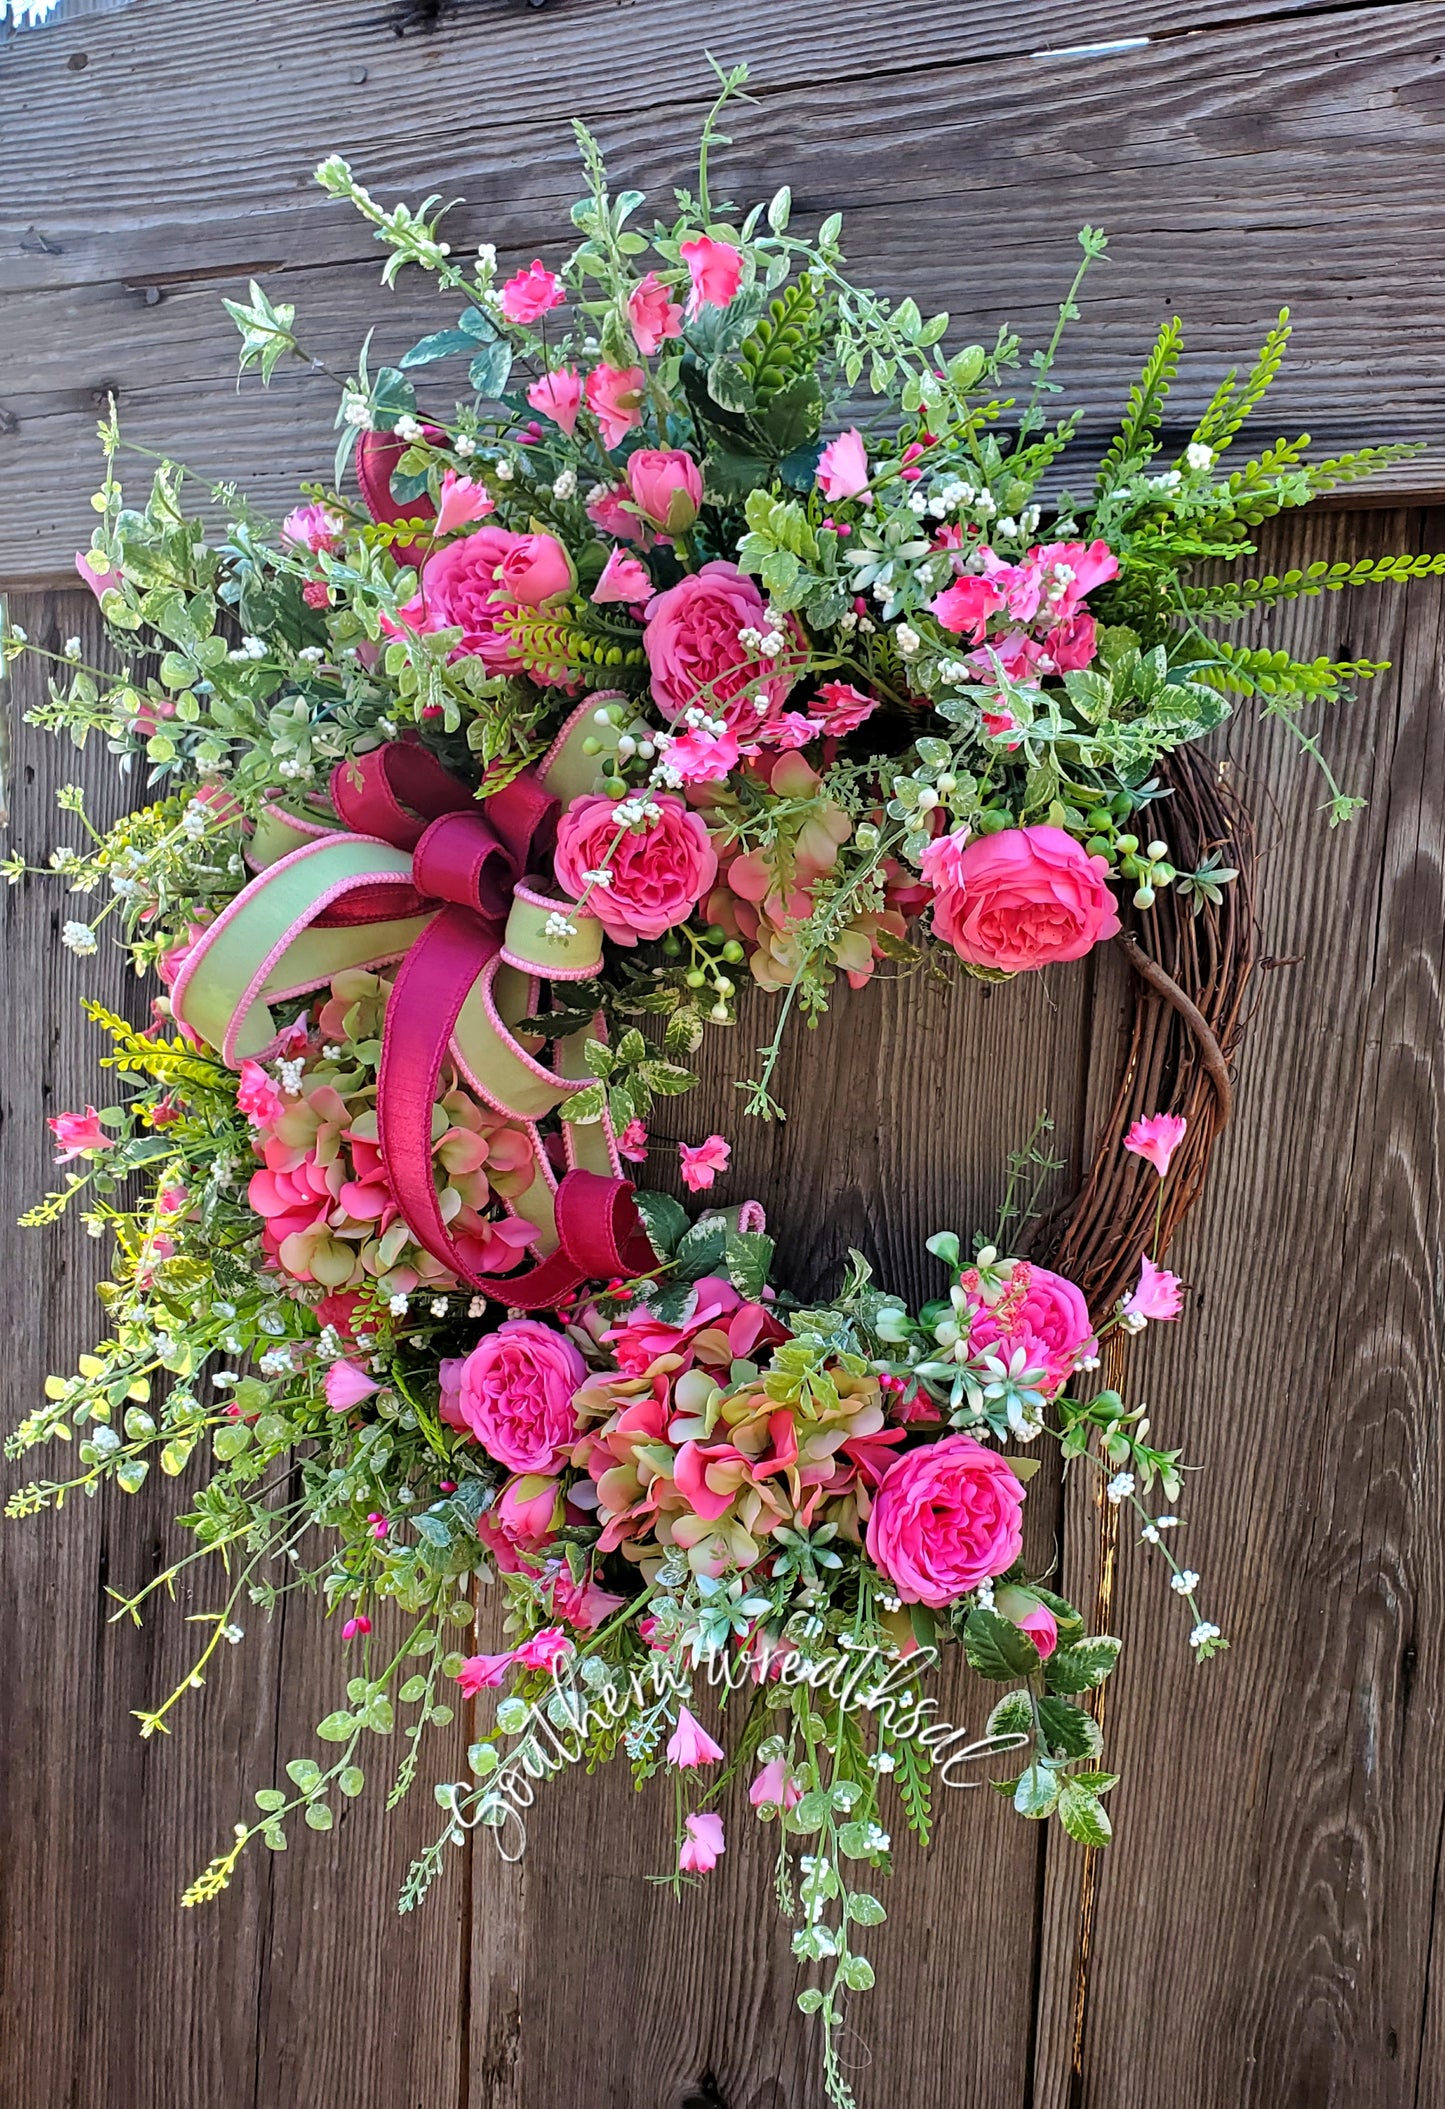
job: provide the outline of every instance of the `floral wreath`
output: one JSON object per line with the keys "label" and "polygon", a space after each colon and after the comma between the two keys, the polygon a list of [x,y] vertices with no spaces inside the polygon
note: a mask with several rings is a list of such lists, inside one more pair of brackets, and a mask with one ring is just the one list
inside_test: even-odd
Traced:
{"label": "floral wreath", "polygon": [[[1218,629],[1288,598],[1445,569],[1413,554],[1247,579],[1232,573],[1258,523],[1411,451],[1387,446],[1311,464],[1299,440],[1223,466],[1285,352],[1284,315],[1248,376],[1223,380],[1176,461],[1159,466],[1161,414],[1181,335],[1165,324],[1086,498],[1055,488],[1078,418],[1053,412],[1055,354],[1102,236],[1090,228],[1051,341],[1023,367],[1015,337],[943,354],[949,323],[846,278],[837,215],[800,237],[786,190],[744,216],[709,192],[709,156],[737,71],[705,123],[696,189],[644,232],[639,192],[611,193],[596,142],[576,127],[588,179],[567,261],[501,275],[493,249],[455,259],[434,207],[382,209],[337,158],[317,178],[371,221],[389,259],[431,271],[458,312],[396,362],[341,381],[336,471],[275,529],[226,488],[219,538],[186,510],[187,472],[164,461],[141,511],[123,504],[112,406],[94,546],[76,560],[105,617],[109,667],[6,633],[4,650],[52,662],[38,723],[146,763],[153,801],[101,833],[72,788],[59,801],[91,839],[48,858],[74,893],[110,898],[62,937],[88,956],[111,916],[136,967],[165,985],[143,1030],[91,1002],[121,1102],[52,1119],[67,1182],[26,1220],[49,1223],[72,1201],[115,1246],[108,1335],[18,1428],[10,1452],[75,1437],[76,1472],[19,1490],[11,1515],[211,1464],[182,1521],[230,1577],[198,1663],[140,1723],[152,1735],[257,1603],[304,1583],[336,1620],[352,1674],[316,1733],[332,1757],[295,1756],[183,1901],[218,1895],[248,1845],[331,1825],[337,1797],[363,1792],[369,1738],[403,1737],[394,1801],[459,1694],[502,1693],[400,1898],[408,1910],[474,1823],[514,1857],[537,1785],[565,1764],[617,1757],[676,1782],[679,1889],[726,1850],[718,1797],[736,1773],[780,1839],[778,1890],[824,2031],[828,2100],[853,2101],[837,2046],[898,1822],[928,1838],[936,1788],[989,1769],[1017,1811],[1095,1847],[1110,1837],[1094,1692],[1119,1655],[1024,1554],[1025,1491],[1042,1437],[1090,1470],[1163,1558],[1201,1660],[1226,1645],[1171,1548],[1182,1467],[1124,1395],[1123,1343],[1182,1304],[1162,1257],[1224,1119],[1252,952],[1250,824],[1195,744],[1252,696],[1325,768],[1333,820],[1351,811],[1299,713],[1380,669],[1233,644]],[[939,1234],[940,1295],[914,1313],[854,1256],[833,1299],[805,1307],[778,1280],[760,1206],[686,1210],[632,1179],[708,1025],[732,1026],[741,974],[778,995],[778,1032],[743,1090],[765,1120],[783,1026],[819,1020],[833,978],[956,967],[992,981],[1073,961],[1115,938],[1139,973],[1132,1051],[1093,1171],[1071,1210],[1038,1225],[1035,1206],[1054,1165],[1038,1132],[1012,1161],[998,1226],[972,1244]],[[928,1676],[949,1641],[1004,1691],[980,1731],[938,1722]],[[243,369],[305,359],[292,310],[253,285],[236,317]],[[476,1580],[502,1580],[507,1646],[470,1653]],[[709,1194],[730,1150],[720,1135],[677,1147],[682,1184]],[[417,398],[417,375],[464,362],[472,395],[449,415]],[[1031,1220],[1053,1266],[1009,1253]]]}

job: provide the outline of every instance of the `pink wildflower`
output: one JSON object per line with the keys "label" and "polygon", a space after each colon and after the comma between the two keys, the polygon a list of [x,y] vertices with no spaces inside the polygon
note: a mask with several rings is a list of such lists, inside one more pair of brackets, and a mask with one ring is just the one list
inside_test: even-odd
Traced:
{"label": "pink wildflower", "polygon": [[550,1670],[557,1661],[573,1650],[574,1644],[558,1627],[549,1627],[541,1630],[519,1646],[514,1652],[516,1662],[533,1669]]}
{"label": "pink wildflower", "polygon": [[1186,1133],[1187,1121],[1184,1117],[1167,1114],[1156,1114],[1135,1120],[1124,1139],[1124,1150],[1150,1161],[1161,1180],[1167,1175],[1173,1155]]}
{"label": "pink wildflower", "polygon": [[614,546],[590,597],[595,604],[618,603],[633,605],[646,602],[652,594],[652,580],[645,565],[637,558]]}
{"label": "pink wildflower", "polygon": [[253,1127],[259,1129],[273,1125],[285,1113],[285,1102],[277,1086],[264,1069],[256,1061],[246,1060],[241,1065],[237,1097],[238,1110],[245,1116]]}
{"label": "pink wildflower", "polygon": [[796,1782],[788,1773],[783,1758],[776,1758],[760,1769],[749,1790],[749,1800],[754,1807],[770,1806],[787,1810],[793,1808],[801,1798],[801,1791]]}
{"label": "pink wildflower", "polygon": [[565,366],[542,376],[527,389],[527,401],[531,407],[552,420],[570,437],[574,432],[582,400],[582,380],[575,368]]}
{"label": "pink wildflower", "polygon": [[1178,1277],[1158,1267],[1146,1256],[1141,1259],[1141,1272],[1138,1286],[1122,1307],[1125,1318],[1140,1318],[1146,1320],[1171,1320],[1178,1317],[1182,1304],[1182,1288]]}
{"label": "pink wildflower", "polygon": [[505,1681],[514,1659],[511,1650],[498,1654],[480,1654],[465,1660],[456,1675],[456,1681],[465,1697],[475,1698],[483,1689],[500,1687]]}
{"label": "pink wildflower", "polygon": [[348,1641],[356,1637],[368,1634],[371,1630],[371,1620],[363,1614],[359,1614],[345,1621],[342,1630],[342,1640]]}
{"label": "pink wildflower", "polygon": [[438,536],[448,534],[487,515],[495,509],[493,500],[481,482],[447,468],[443,474],[440,501],[432,532]]}
{"label": "pink wildflower", "polygon": [[96,1109],[88,1104],[84,1114],[64,1113],[47,1121],[60,1147],[54,1161],[58,1164],[65,1163],[89,1151],[110,1149],[113,1140],[101,1126]]}
{"label": "pink wildflower", "polygon": [[645,378],[641,367],[619,369],[603,364],[593,369],[586,377],[585,394],[587,405],[599,422],[604,448],[615,449],[629,433],[641,425],[642,417],[640,405]]}
{"label": "pink wildflower", "polygon": [[737,293],[743,272],[742,254],[730,245],[704,235],[680,245],[680,254],[687,265],[693,286],[685,311],[690,319],[704,306],[727,307]]}
{"label": "pink wildflower", "polygon": [[677,1725],[666,1747],[667,1762],[680,1769],[711,1764],[723,1759],[723,1748],[709,1736],[684,1704],[679,1710]]}
{"label": "pink wildflower", "polygon": [[699,1146],[679,1145],[682,1181],[693,1193],[711,1188],[717,1175],[728,1171],[730,1160],[730,1145],[721,1135],[712,1134]]}
{"label": "pink wildflower", "polygon": [[377,1392],[379,1386],[356,1364],[344,1359],[333,1363],[326,1373],[323,1389],[331,1412],[338,1413],[350,1410],[367,1397]]}
{"label": "pink wildflower", "polygon": [[851,428],[822,448],[816,472],[818,484],[829,503],[858,496],[868,487],[869,471],[865,443],[858,428]]}
{"label": "pink wildflower", "polygon": [[661,283],[654,272],[649,271],[628,298],[628,312],[634,338],[639,352],[645,356],[655,355],[663,341],[680,336],[683,312],[682,307],[671,300],[668,288]]}
{"label": "pink wildflower", "polygon": [[564,300],[565,294],[558,278],[544,267],[538,258],[527,269],[520,271],[501,288],[500,303],[504,316],[513,324],[530,325]]}
{"label": "pink wildflower", "polygon": [[700,1874],[712,1871],[725,1849],[723,1820],[712,1812],[688,1814],[685,1820],[686,1839],[679,1852],[679,1870]]}
{"label": "pink wildflower", "polygon": [[618,1155],[627,1161],[640,1164],[646,1161],[648,1150],[648,1131],[642,1120],[633,1118],[616,1138]]}

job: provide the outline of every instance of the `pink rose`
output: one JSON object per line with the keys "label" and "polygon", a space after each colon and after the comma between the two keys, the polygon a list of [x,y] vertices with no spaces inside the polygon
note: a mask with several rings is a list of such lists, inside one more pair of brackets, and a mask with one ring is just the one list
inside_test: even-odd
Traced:
{"label": "pink rose", "polygon": [[670,721],[694,705],[748,737],[782,705],[794,677],[790,671],[774,664],[771,671],[738,637],[743,628],[766,631],[768,622],[762,597],[755,583],[727,561],[712,561],[654,598],[647,610],[645,640],[655,702]]}
{"label": "pink rose", "polygon": [[515,324],[530,325],[564,300],[565,295],[559,280],[536,259],[526,270],[519,272],[501,288],[500,303],[504,316]]}
{"label": "pink rose", "polygon": [[683,309],[671,300],[668,288],[661,283],[654,272],[649,271],[628,298],[628,314],[637,348],[645,357],[654,355],[665,340],[677,338],[681,333]]}
{"label": "pink rose", "polygon": [[569,436],[574,433],[582,399],[582,380],[573,367],[563,367],[539,377],[527,390],[527,400],[530,406],[553,421]]}
{"label": "pink rose", "polygon": [[54,1160],[57,1164],[66,1163],[88,1151],[108,1150],[114,1140],[101,1125],[97,1110],[88,1104],[84,1114],[64,1113],[46,1121],[60,1147]]}
{"label": "pink rose", "polygon": [[988,617],[1003,606],[1002,595],[992,581],[983,577],[969,576],[957,580],[941,592],[929,605],[942,626],[953,634],[965,636],[974,644],[981,640]]}
{"label": "pink rose", "polygon": [[629,457],[625,470],[630,493],[641,514],[656,528],[674,534],[687,530],[696,519],[703,499],[702,476],[695,461],[686,451],[678,449],[640,449]]}
{"label": "pink rose", "polygon": [[625,829],[618,842],[617,806],[610,798],[599,794],[575,799],[559,824],[554,866],[559,886],[576,898],[588,887],[587,872],[606,868],[611,883],[593,886],[587,904],[613,942],[631,947],[640,939],[654,940],[685,920],[717,875],[717,860],[703,819],[676,797],[665,793],[654,800],[661,814],[655,822]]}
{"label": "pink rose", "polygon": [[604,447],[610,450],[618,446],[628,433],[641,425],[641,401],[646,378],[639,367],[619,369],[600,364],[586,376],[585,393],[587,405],[599,422]]}
{"label": "pink rose", "polygon": [[514,537],[499,566],[501,588],[519,605],[535,607],[575,586],[575,572],[569,555],[561,543],[549,533],[534,532]]}
{"label": "pink rose", "polygon": [[905,1601],[940,1608],[1008,1569],[1021,1551],[1024,1490],[1003,1456],[967,1435],[955,1435],[903,1454],[889,1466],[875,1494],[866,1537],[868,1555]]}
{"label": "pink rose", "polygon": [[528,1565],[529,1559],[544,1550],[554,1536],[562,1518],[563,1508],[558,1481],[543,1474],[518,1475],[508,1482],[494,1506],[479,1517],[476,1530],[504,1572],[536,1571]]}
{"label": "pink rose", "polygon": [[820,454],[815,477],[826,499],[831,502],[860,495],[868,487],[869,470],[864,440],[859,429],[851,428],[826,445]]}
{"label": "pink rose", "polygon": [[679,252],[689,270],[692,286],[686,312],[689,317],[695,316],[703,306],[727,307],[738,292],[743,270],[743,257],[736,248],[707,236],[700,236],[689,242],[681,243]]}
{"label": "pink rose", "polygon": [[519,670],[509,636],[498,626],[516,603],[498,583],[498,573],[509,551],[522,538],[499,526],[485,525],[475,532],[432,551],[421,569],[419,593],[396,612],[399,623],[409,629],[429,632],[458,626],[463,632],[459,652],[480,657],[491,673],[507,673]]}
{"label": "pink rose", "polygon": [[1103,857],[1090,857],[1075,839],[1058,828],[1044,825],[1004,830],[966,843],[961,833],[939,836],[925,848],[922,861],[923,876],[934,888],[934,929],[966,962],[1008,972],[1030,971],[1054,962],[1079,959],[1097,943],[1114,936],[1120,927]]}
{"label": "pink rose", "polygon": [[495,1460],[522,1474],[552,1473],[558,1469],[578,1435],[578,1419],[571,1401],[587,1369],[576,1347],[549,1326],[529,1318],[508,1321],[482,1339],[461,1364],[457,1397],[457,1416]]}
{"label": "pink rose", "polygon": [[1029,1262],[1018,1263],[1008,1290],[995,1306],[979,1305],[969,1326],[969,1346],[976,1350],[1001,1346],[1006,1359],[1019,1346],[1025,1350],[1030,1366],[1044,1369],[1047,1388],[1056,1389],[1070,1378],[1080,1357],[1094,1348],[1094,1335],[1085,1298],[1075,1284],[1048,1269]]}

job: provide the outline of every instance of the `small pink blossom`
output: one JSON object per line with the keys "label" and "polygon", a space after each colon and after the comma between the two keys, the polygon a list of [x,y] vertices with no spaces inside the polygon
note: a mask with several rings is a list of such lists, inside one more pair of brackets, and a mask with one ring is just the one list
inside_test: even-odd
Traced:
{"label": "small pink blossom", "polygon": [[858,496],[866,489],[869,481],[869,470],[864,437],[857,428],[851,428],[822,448],[815,476],[826,500],[833,502]]}
{"label": "small pink blossom", "polygon": [[723,1819],[710,1812],[688,1814],[685,1820],[686,1839],[679,1852],[679,1870],[700,1874],[712,1871],[725,1849]]}
{"label": "small pink blossom", "polygon": [[435,536],[445,535],[484,517],[495,509],[494,502],[482,482],[447,468],[442,477],[441,496],[433,529]]}
{"label": "small pink blossom", "polygon": [[730,1160],[730,1145],[720,1134],[712,1134],[699,1146],[678,1145],[683,1183],[693,1192],[710,1189],[717,1175],[728,1171]]}
{"label": "small pink blossom", "polygon": [[574,1643],[558,1626],[543,1629],[521,1644],[514,1652],[514,1659],[525,1667],[542,1670],[550,1670],[556,1662],[573,1650]]}
{"label": "small pink blossom", "polygon": [[644,550],[650,547],[653,539],[647,526],[631,508],[627,487],[621,486],[599,486],[588,496],[585,507],[588,519],[605,534],[638,544]]}
{"label": "small pink blossom", "polygon": [[500,1687],[505,1681],[515,1659],[511,1650],[498,1654],[479,1654],[465,1660],[456,1675],[456,1680],[464,1696],[474,1699],[483,1689]]}
{"label": "small pink blossom", "polygon": [[314,554],[332,548],[344,531],[344,520],[334,511],[318,502],[294,508],[283,520],[280,531],[282,541],[294,547],[305,548]]}
{"label": "small pink blossom", "polygon": [[641,402],[645,379],[642,369],[638,367],[619,369],[603,364],[593,369],[586,377],[585,394],[587,406],[599,422],[604,448],[615,449],[629,433],[639,427],[642,421]]}
{"label": "small pink blossom", "polygon": [[750,1787],[749,1800],[754,1807],[770,1806],[787,1810],[795,1807],[801,1798],[801,1790],[795,1780],[788,1773],[783,1758],[776,1758],[760,1769]]}
{"label": "small pink blossom", "polygon": [[172,1184],[160,1188],[157,1195],[157,1205],[162,1213],[170,1215],[181,1213],[189,1206],[190,1196],[188,1188],[183,1184]]}
{"label": "small pink blossom", "polygon": [[684,735],[670,739],[661,764],[668,777],[681,785],[723,780],[737,767],[740,753],[738,737],[732,730],[716,735],[695,726]]}
{"label": "small pink blossom", "polygon": [[539,320],[545,313],[562,303],[566,295],[558,278],[544,267],[539,258],[535,259],[527,269],[520,271],[501,288],[500,303],[504,316],[514,324],[529,325]]}
{"label": "small pink blossom", "polygon": [[813,707],[823,706],[822,729],[829,736],[840,737],[859,728],[878,707],[878,699],[864,694],[850,683],[839,681],[821,683]]}
{"label": "small pink blossom", "polygon": [[99,602],[106,591],[120,588],[124,575],[102,558],[100,569],[95,569],[90,560],[92,556],[100,556],[100,551],[76,552],[75,565],[78,575]]}
{"label": "small pink blossom", "polygon": [[333,1363],[327,1371],[323,1387],[328,1404],[332,1412],[339,1413],[350,1410],[380,1388],[359,1366],[344,1359]]}
{"label": "small pink blossom", "polygon": [[649,271],[628,298],[628,312],[634,338],[639,352],[645,356],[655,355],[665,340],[677,338],[681,333],[683,314],[681,306],[671,300],[668,288],[661,283],[654,272]]}
{"label": "small pink blossom", "polygon": [[324,581],[318,580],[306,581],[302,588],[302,597],[304,604],[313,609],[326,608],[332,604],[332,590]]}
{"label": "small pink blossom", "polygon": [[970,576],[955,580],[928,605],[942,626],[953,634],[965,636],[974,644],[981,640],[988,617],[1003,605],[1002,596],[993,582],[987,578]]}
{"label": "small pink blossom", "polygon": [[652,581],[646,566],[636,557],[614,546],[589,599],[596,604],[620,603],[630,605],[645,603],[652,593]]}
{"label": "small pink blossom", "polygon": [[1139,1284],[1122,1307],[1124,1317],[1161,1321],[1178,1318],[1182,1305],[1182,1286],[1178,1277],[1158,1267],[1146,1256],[1142,1258]]}
{"label": "small pink blossom", "polygon": [[369,1634],[371,1630],[371,1621],[365,1614],[359,1614],[345,1621],[342,1630],[342,1640],[348,1641],[356,1637]]}
{"label": "small pink blossom", "polygon": [[784,751],[796,751],[807,745],[823,731],[823,721],[810,718],[797,711],[784,711],[781,715],[765,724],[758,736],[758,746],[772,746]]}
{"label": "small pink blossom", "polygon": [[710,1737],[686,1706],[682,1705],[679,1710],[677,1724],[665,1750],[668,1763],[680,1769],[697,1767],[714,1763],[725,1756],[722,1747]]}
{"label": "small pink blossom", "polygon": [[564,366],[542,376],[528,388],[526,398],[530,406],[554,422],[570,437],[574,432],[582,401],[583,383],[575,367]]}
{"label": "small pink blossom", "polygon": [[681,244],[679,253],[687,265],[693,284],[686,311],[689,318],[694,317],[703,306],[728,307],[738,291],[743,271],[742,253],[732,246],[705,235]]}
{"label": "small pink blossom", "polygon": [[1135,1120],[1124,1139],[1123,1146],[1125,1150],[1149,1161],[1154,1167],[1161,1180],[1167,1175],[1173,1155],[1185,1135],[1188,1123],[1185,1117],[1167,1114],[1155,1114]]}
{"label": "small pink blossom", "polygon": [[275,1082],[256,1061],[246,1060],[241,1064],[237,1097],[238,1110],[245,1116],[253,1127],[258,1129],[273,1125],[285,1113],[285,1102]]}
{"label": "small pink blossom", "polygon": [[64,1113],[48,1120],[47,1124],[61,1147],[53,1160],[59,1165],[93,1150],[106,1150],[112,1146],[113,1138],[106,1133],[93,1106],[88,1104],[84,1114]]}
{"label": "small pink blossom", "polygon": [[648,1150],[648,1131],[642,1120],[633,1118],[616,1138],[618,1155],[627,1161],[640,1164],[646,1161]]}

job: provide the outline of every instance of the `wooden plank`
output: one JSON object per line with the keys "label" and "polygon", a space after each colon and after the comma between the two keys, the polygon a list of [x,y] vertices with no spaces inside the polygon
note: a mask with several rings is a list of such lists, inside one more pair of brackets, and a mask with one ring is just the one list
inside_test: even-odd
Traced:
{"label": "wooden plank", "polygon": [[[1323,832],[1313,784],[1277,729],[1236,729],[1229,748],[1263,828],[1265,951],[1300,962],[1268,980],[1241,1066],[1238,1121],[1222,1142],[1203,1204],[1185,1229],[1175,1261],[1197,1288],[1190,1317],[1144,1342],[1139,1381],[1164,1431],[1209,1470],[1180,1506],[1194,1526],[1181,1540],[1234,1647],[1221,1663],[1195,1669],[1160,1567],[1123,1532],[1115,1629],[1129,1635],[1129,1655],[1110,1699],[1110,1752],[1127,1777],[1111,1804],[1120,1835],[1100,1864],[1082,2075],[1070,2086],[1067,2024],[1074,1983],[1078,1855],[1051,1846],[1035,2109],[1387,2109],[1436,2101],[1445,2087],[1434,1970],[1442,1790],[1439,1661],[1427,1641],[1441,1619],[1439,1212],[1442,1118],[1439,1016],[1445,933],[1445,745],[1437,699],[1445,614],[1438,583],[1283,612],[1270,625],[1281,644],[1395,659],[1397,668],[1330,721],[1325,743],[1337,775],[1372,803],[1349,831]],[[1271,568],[1384,550],[1445,527],[1439,515],[1310,520],[1272,539]],[[1068,1513],[1069,1568],[1088,1569],[1098,1525],[1082,1499]]]}
{"label": "wooden plank", "polygon": [[[291,1755],[323,1754],[313,1724],[345,1691],[339,1631],[311,1598],[288,1604],[282,1622],[243,1612],[244,1644],[223,1651],[205,1692],[186,1693],[169,1734],[142,1743],[131,1710],[156,1703],[180,1683],[197,1650],[187,1615],[218,1608],[219,1574],[191,1568],[174,1601],[152,1600],[142,1632],[107,1624],[107,1587],[132,1591],[194,1544],[172,1521],[187,1488],[157,1475],[133,1498],[116,1493],[0,1529],[0,1561],[10,1694],[0,1792],[0,2005],[0,2100],[135,2109],[270,2109],[295,2099],[314,2109],[421,2109],[461,2100],[459,2012],[467,1937],[458,1902],[402,1921],[393,1906],[409,1856],[435,1829],[432,1779],[458,1769],[460,1728],[436,1736],[409,1806],[386,1819],[380,1795],[394,1750],[378,1742],[365,1758],[374,1780],[325,1838],[299,1827],[285,1856],[253,1850],[218,1903],[182,1912],[178,1898]],[[9,1219],[52,1184],[44,1116],[109,1094],[95,1034],[77,1010],[82,992],[143,1016],[146,1002],[117,953],[78,963],[57,941],[69,905],[57,884],[30,880],[4,894],[3,1118]],[[49,1370],[68,1372],[103,1326],[91,1289],[102,1255],[73,1220],[52,1231],[4,1232],[12,1334],[6,1424],[28,1410]],[[37,864],[76,828],[53,804],[60,783],[84,781],[101,822],[125,810],[125,783],[95,743],[84,756],[19,722],[42,688],[22,661],[11,698],[11,835]],[[41,644],[80,634],[92,662],[106,649],[92,596],[78,591],[13,601],[11,614]],[[64,1464],[52,1449],[5,1467],[6,1490]]]}
{"label": "wooden plank", "polygon": [[[724,172],[741,197],[792,182],[803,217],[842,205],[857,275],[954,311],[959,332],[987,337],[1004,320],[1037,337],[1070,276],[1079,221],[1107,224],[1116,240],[1061,369],[1093,446],[1117,409],[1123,380],[1167,311],[1182,312],[1192,333],[1175,400],[1181,420],[1197,409],[1221,367],[1246,355],[1281,300],[1295,307],[1300,355],[1277,389],[1268,433],[1308,426],[1327,447],[1392,436],[1421,438],[1430,451],[1392,476],[1395,491],[1445,488],[1438,266],[1442,209],[1419,169],[1438,136],[1445,5],[1420,2],[1167,35],[1143,49],[1056,67],[1014,56],[864,74],[797,86],[770,72],[757,110],[739,112]],[[342,118],[326,94],[302,96],[289,60],[266,42],[268,15],[232,75],[162,72],[142,124],[124,96],[66,112],[40,98],[62,143],[9,177],[16,238],[0,249],[10,355],[0,395],[0,578],[57,577],[84,533],[96,470],[94,416],[114,386],[130,436],[238,483],[264,507],[279,510],[299,477],[326,475],[334,395],[300,371],[233,394],[233,337],[218,300],[251,271],[297,304],[317,353],[345,367],[372,321],[379,354],[402,350],[438,313],[421,282],[382,295],[370,233],[308,181],[319,153],[342,144],[384,196],[433,187],[471,201],[454,219],[458,246],[490,236],[511,255],[554,254],[576,178],[565,125],[498,89],[494,116],[453,38],[475,31],[474,17],[424,49],[437,55],[426,89],[393,101],[386,69]],[[698,96],[671,86],[642,112],[620,105],[607,70],[569,100],[595,116],[617,168],[656,188],[684,172],[698,118]],[[175,181],[173,141],[194,118],[197,93],[232,101],[234,147]],[[578,53],[578,19],[536,19],[536,75]],[[335,1],[317,15],[350,28],[357,69],[399,48]],[[92,131],[123,120],[126,136],[100,155]],[[870,11],[901,40],[902,11],[890,0]],[[125,14],[94,25],[97,37],[124,35]]]}

